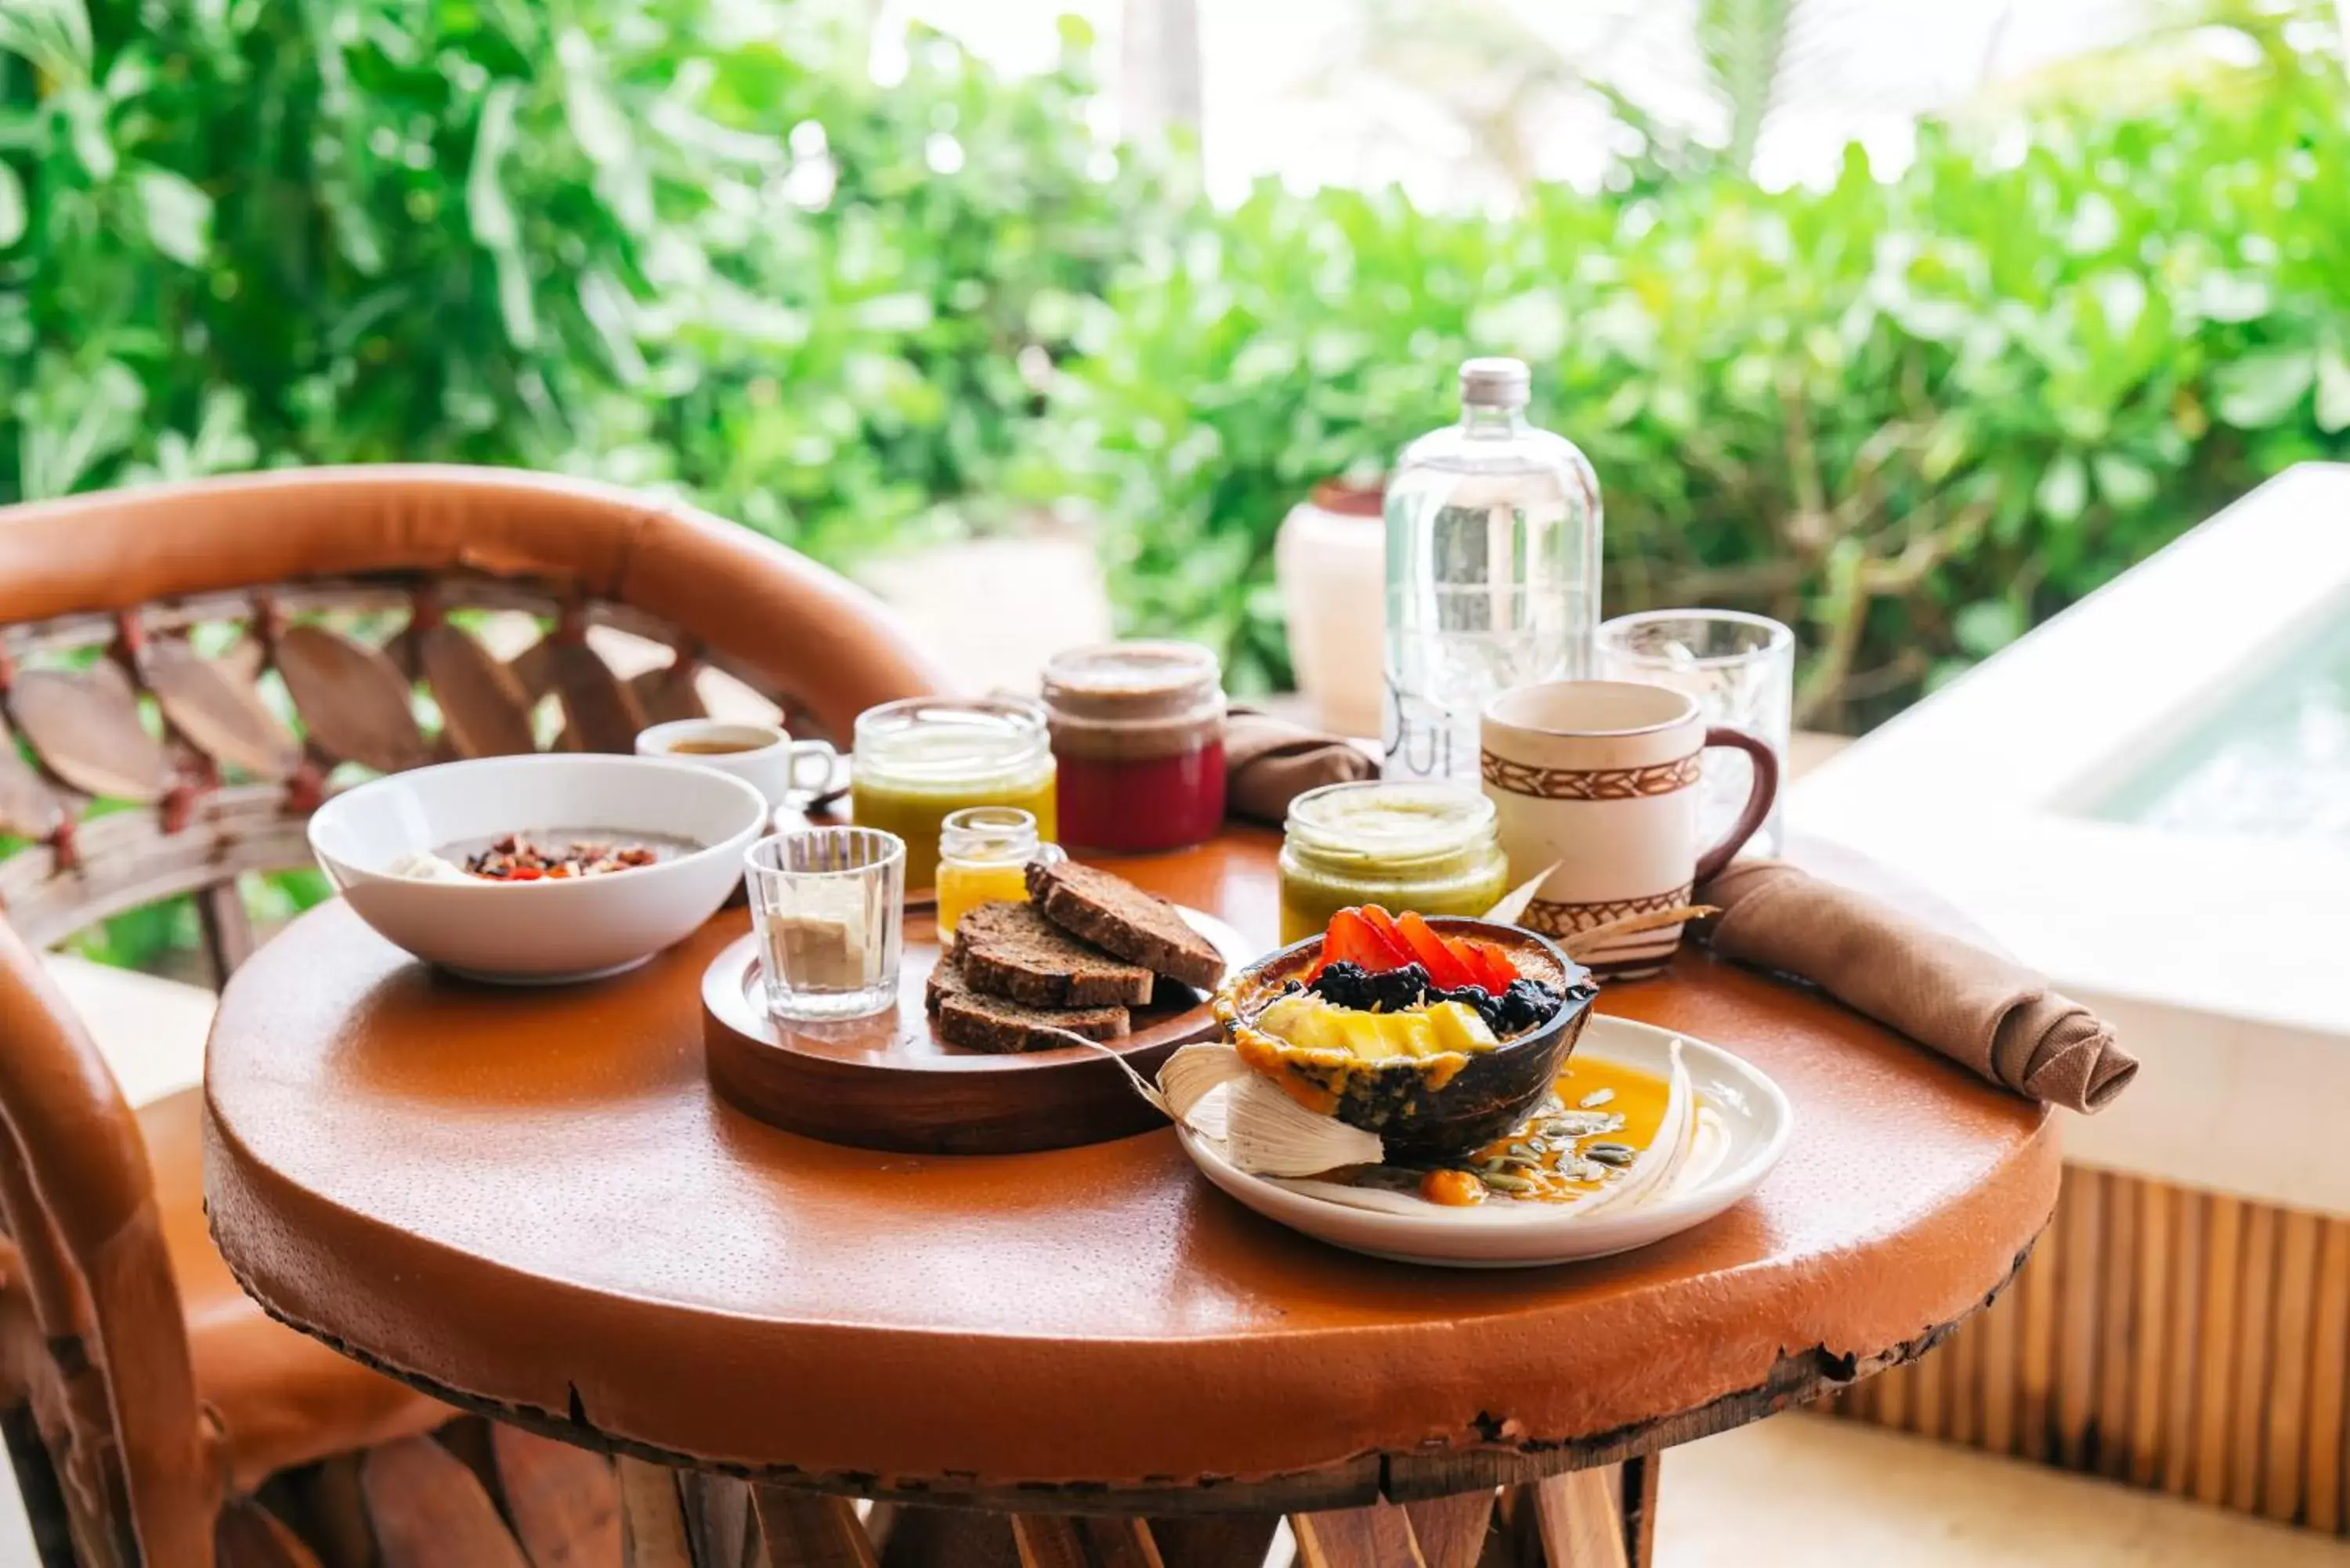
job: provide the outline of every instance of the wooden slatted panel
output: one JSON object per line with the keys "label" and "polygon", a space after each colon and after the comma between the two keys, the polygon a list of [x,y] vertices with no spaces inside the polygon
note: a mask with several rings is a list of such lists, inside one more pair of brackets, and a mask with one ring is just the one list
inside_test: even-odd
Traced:
{"label": "wooden slatted panel", "polygon": [[2141,1487],[2155,1485],[2173,1435],[2166,1431],[2166,1361],[2170,1350],[2175,1189],[2159,1182],[2123,1182],[2135,1191],[2137,1253],[2129,1288],[2137,1317],[2128,1369],[2130,1406],[2124,1478]]}
{"label": "wooden slatted panel", "polygon": [[2310,1402],[2309,1375],[2315,1281],[2322,1221],[2314,1214],[2283,1211],[2279,1218],[2273,1303],[2263,1470],[2259,1506],[2270,1518],[2292,1523],[2301,1518],[2305,1442]]}
{"label": "wooden slatted panel", "polygon": [[1906,1364],[1888,1369],[1875,1378],[1877,1413],[1877,1419],[1884,1425],[1898,1429],[1908,1429],[1910,1424],[1914,1393],[1911,1370]]}
{"label": "wooden slatted panel", "polygon": [[2190,1495],[2199,1434],[2200,1355],[2205,1272],[2210,1244],[2210,1210],[2202,1195],[2178,1189],[2173,1200],[2175,1245],[2170,1281],[2169,1335],[2165,1360],[2165,1448],[2159,1480],[2160,1490],[2174,1495]]}
{"label": "wooden slatted panel", "polygon": [[2264,1445],[2278,1221],[2281,1210],[2265,1204],[2243,1203],[2243,1241],[2234,1341],[2236,1397],[2230,1407],[2227,1439],[2229,1470],[2225,1500],[2230,1507],[2247,1512],[2258,1511],[2264,1469]]}
{"label": "wooden slatted panel", "polygon": [[[2021,1286],[2021,1278],[2005,1296],[1988,1309],[1968,1327],[1981,1338],[1981,1399],[1982,1413],[1981,1445],[1995,1454],[2014,1453],[2018,1439],[2017,1403],[2019,1391],[2020,1314],[2014,1293]],[[2027,1275],[2037,1264],[2036,1258],[2026,1262],[2023,1272]]]}
{"label": "wooden slatted panel", "polygon": [[2350,1533],[2350,1222],[2131,1177],[2068,1168],[2056,1219],[2005,1296],[1920,1360],[1855,1385],[1826,1403],[1835,1414],[2079,1469],[2338,1535]]}
{"label": "wooden slatted panel", "polygon": [[2019,1318],[2016,1410],[2019,1455],[2043,1461],[2053,1457],[2054,1366],[2059,1279],[2063,1266],[2064,1218],[2072,1199],[2073,1181],[2067,1179],[2061,1194],[2057,1212],[2012,1288]]}
{"label": "wooden slatted panel", "polygon": [[1946,1377],[1948,1362],[1940,1345],[1907,1367],[1911,1385],[1909,1431],[1938,1438],[1946,1435]]}
{"label": "wooden slatted panel", "polygon": [[2350,1386],[2350,1220],[2324,1220],[2318,1268],[2314,1289],[2310,1374],[2311,1394],[2305,1466],[2306,1521],[2311,1528],[2332,1533],[2345,1530],[2344,1488],[2345,1386]]}
{"label": "wooden slatted panel", "polygon": [[2195,1453],[2189,1479],[2191,1495],[2205,1502],[2219,1504],[2227,1497],[2230,1425],[2234,1398],[2238,1300],[2241,1269],[2243,1206],[2232,1199],[2209,1194],[2200,1197],[2206,1221],[2197,1361],[2199,1370],[2196,1397]]}
{"label": "wooden slatted panel", "polygon": [[2099,1260],[2097,1366],[2092,1425],[2095,1470],[2110,1479],[2124,1479],[2128,1471],[2131,1407],[2138,1312],[2135,1290],[2139,1209],[2126,1178],[2100,1174],[2098,1183],[2102,1203],[2103,1246]]}
{"label": "wooden slatted panel", "polygon": [[2068,1468],[2088,1468],[2095,1459],[2095,1403],[2101,1344],[2104,1222],[2104,1177],[2098,1172],[2074,1172],[2064,1183],[2059,1214],[2061,1269],[2055,1282],[2057,1340],[2054,1355],[2055,1461]]}
{"label": "wooden slatted panel", "polygon": [[1981,1440],[1983,1319],[1979,1315],[1960,1324],[1938,1354],[1944,1362],[1948,1390],[1946,1422],[1942,1436],[1954,1442],[1972,1446]]}

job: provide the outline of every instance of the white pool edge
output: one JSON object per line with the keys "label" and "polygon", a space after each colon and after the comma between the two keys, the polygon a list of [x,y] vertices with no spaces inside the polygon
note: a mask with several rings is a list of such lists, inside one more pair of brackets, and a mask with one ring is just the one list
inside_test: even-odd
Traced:
{"label": "white pool edge", "polygon": [[2089,817],[2086,807],[2206,716],[2247,670],[2288,650],[2350,605],[2350,466],[2308,465],[2289,472],[1821,767],[1790,793],[1790,828],[1845,844],[1934,888],[2018,954],[2112,1018],[2147,1067],[2116,1107],[2066,1127],[2069,1158],[2285,1205],[2350,1215],[2350,1143],[2331,1124],[2350,1100],[2350,852],[2320,843],[2196,837]]}

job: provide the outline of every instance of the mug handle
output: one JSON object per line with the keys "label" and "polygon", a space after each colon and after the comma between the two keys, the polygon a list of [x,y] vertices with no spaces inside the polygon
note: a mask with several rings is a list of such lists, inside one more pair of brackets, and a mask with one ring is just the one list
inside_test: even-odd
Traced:
{"label": "mug handle", "polygon": [[[787,774],[790,789],[813,796],[824,794],[833,789],[844,759],[827,741],[807,740],[792,742]],[[821,770],[813,783],[802,783],[803,761],[816,762]]]}
{"label": "mug handle", "polygon": [[1724,726],[1711,726],[1705,731],[1704,748],[1729,747],[1746,752],[1752,764],[1752,784],[1741,813],[1722,838],[1701,855],[1695,864],[1694,881],[1701,885],[1720,874],[1765,821],[1775,801],[1781,767],[1776,753],[1765,741],[1745,732]]}

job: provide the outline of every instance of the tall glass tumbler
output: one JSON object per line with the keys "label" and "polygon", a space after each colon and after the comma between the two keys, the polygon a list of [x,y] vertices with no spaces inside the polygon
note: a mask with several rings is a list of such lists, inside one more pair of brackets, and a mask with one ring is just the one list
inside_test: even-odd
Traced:
{"label": "tall glass tumbler", "polygon": [[[1778,756],[1784,779],[1792,725],[1795,641],[1789,628],[1766,617],[1733,611],[1690,608],[1655,610],[1615,618],[1601,624],[1596,638],[1595,673],[1599,679],[1651,682],[1680,691],[1698,700],[1706,724],[1735,727],[1763,739]],[[1745,754],[1730,748],[1711,748],[1702,754],[1700,841],[1711,841],[1733,822],[1750,789],[1752,764]],[[1748,845],[1748,854],[1776,856],[1783,846],[1782,806],[1774,805],[1771,815]]]}
{"label": "tall glass tumbler", "polygon": [[887,1011],[897,1003],[902,949],[906,843],[893,834],[868,828],[826,826],[777,834],[757,841],[745,853],[745,872],[769,1009],[778,1019],[817,1020],[861,1017]]}

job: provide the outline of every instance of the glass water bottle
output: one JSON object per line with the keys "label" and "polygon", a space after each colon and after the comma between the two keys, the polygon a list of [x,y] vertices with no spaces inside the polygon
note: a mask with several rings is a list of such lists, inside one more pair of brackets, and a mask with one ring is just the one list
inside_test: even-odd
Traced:
{"label": "glass water bottle", "polygon": [[1586,675],[1599,606],[1602,513],[1597,481],[1586,458],[1571,441],[1526,422],[1529,370],[1516,358],[1468,359],[1461,369],[1461,415],[1458,424],[1426,434],[1405,448],[1386,493],[1387,566],[1385,776],[1403,779],[1474,778],[1479,773],[1479,714],[1492,696],[1515,686]]}

